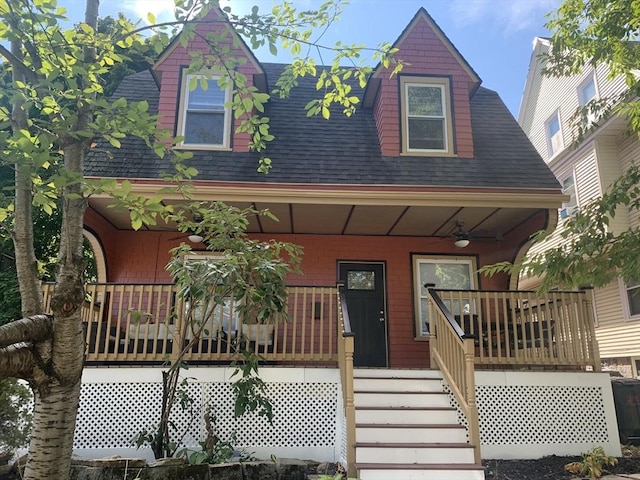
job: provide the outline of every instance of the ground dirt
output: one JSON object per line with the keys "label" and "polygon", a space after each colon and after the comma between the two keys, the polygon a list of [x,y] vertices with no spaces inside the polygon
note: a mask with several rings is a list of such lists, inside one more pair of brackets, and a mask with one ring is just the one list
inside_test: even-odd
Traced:
{"label": "ground dirt", "polygon": [[[486,480],[575,480],[582,477],[566,472],[564,466],[571,462],[580,461],[582,457],[566,457],[553,455],[534,460],[484,460]],[[619,458],[616,466],[606,468],[605,474],[623,474],[640,473],[640,447],[626,446],[623,449],[623,456]]]}

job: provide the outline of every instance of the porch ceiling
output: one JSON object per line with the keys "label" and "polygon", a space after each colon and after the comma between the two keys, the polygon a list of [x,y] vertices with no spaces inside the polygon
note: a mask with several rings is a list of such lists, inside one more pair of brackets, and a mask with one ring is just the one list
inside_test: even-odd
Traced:
{"label": "porch ceiling", "polygon": [[[540,208],[514,208],[502,207],[386,205],[336,204],[257,202],[231,202],[226,203],[240,208],[253,207],[259,210],[269,209],[280,221],[275,221],[265,217],[250,219],[248,233],[284,234],[364,235],[393,236],[447,237],[456,230],[455,224],[458,220],[464,223],[464,230],[470,232],[476,238],[483,238],[490,240],[506,236],[542,209]],[[122,230],[132,230],[128,211],[108,207],[112,201],[107,198],[90,198],[89,205],[117,229]],[[159,231],[177,231],[175,225],[164,223],[144,229]],[[184,202],[172,201],[173,205]]]}

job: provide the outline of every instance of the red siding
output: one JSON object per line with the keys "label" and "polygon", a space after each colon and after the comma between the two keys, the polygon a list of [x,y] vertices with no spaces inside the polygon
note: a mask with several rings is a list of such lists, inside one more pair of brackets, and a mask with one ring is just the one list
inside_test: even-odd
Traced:
{"label": "red siding", "polygon": [[[454,114],[453,123],[457,153],[460,158],[473,158],[473,144],[471,132],[471,121],[469,97],[469,83],[471,79],[452,52],[445,46],[424,19],[420,19],[413,28],[406,34],[398,45],[399,49],[398,57],[407,63],[401,74],[429,76],[448,76],[452,78],[451,90]],[[382,153],[386,156],[400,156],[400,138],[399,83],[397,77],[389,78],[389,71],[382,70],[379,74],[381,82],[374,108],[375,119],[377,124]]]}
{"label": "red siding", "polygon": [[[180,71],[190,63],[191,59],[188,51],[178,43],[171,52],[160,62],[154,68],[160,79],[159,120],[159,127],[168,129],[171,133],[175,132],[176,113],[179,103]],[[213,9],[196,28],[198,34],[190,43],[189,50],[200,50],[207,52],[208,48],[203,37],[208,33],[225,29],[229,32],[227,42],[222,46],[228,46],[234,58],[246,58],[247,62],[237,70],[247,76],[247,86],[253,86],[253,75],[258,72],[247,56],[244,50],[237,46],[233,46],[231,31],[220,22],[215,22],[217,12]],[[235,151],[247,151],[250,139],[249,135],[245,133],[238,134],[232,131],[232,146]],[[234,120],[233,130],[238,124],[240,120]]]}

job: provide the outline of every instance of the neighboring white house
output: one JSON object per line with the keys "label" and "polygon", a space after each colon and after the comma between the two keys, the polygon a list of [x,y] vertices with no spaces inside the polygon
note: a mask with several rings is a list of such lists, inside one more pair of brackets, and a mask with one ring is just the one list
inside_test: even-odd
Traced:
{"label": "neighboring white house", "polygon": [[[616,178],[623,174],[640,155],[640,142],[635,135],[626,135],[627,125],[623,118],[609,118],[603,121],[577,145],[574,139],[574,115],[577,109],[595,98],[608,98],[625,91],[626,87],[623,77],[610,79],[607,66],[586,67],[581,74],[556,78],[543,75],[545,60],[540,56],[550,48],[550,39],[536,37],[533,43],[533,49],[518,118],[518,122],[555,175],[570,198],[559,211],[558,226],[549,241],[534,246],[530,252],[535,254],[561,241],[560,234],[565,220],[582,205],[602,195]],[[605,287],[595,290],[595,303],[596,333],[603,363],[619,370],[626,376],[638,377],[640,369],[640,281],[629,285],[620,280],[615,280]],[[625,211],[618,212],[610,227],[614,233],[640,224],[640,213]],[[536,285],[529,279],[521,279],[521,288],[529,288]]]}

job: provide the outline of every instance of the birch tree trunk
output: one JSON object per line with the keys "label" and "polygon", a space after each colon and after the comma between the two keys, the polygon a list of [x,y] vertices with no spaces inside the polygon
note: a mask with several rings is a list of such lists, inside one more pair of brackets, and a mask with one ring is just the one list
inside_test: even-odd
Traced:
{"label": "birch tree trunk", "polygon": [[[16,164],[15,223],[14,241],[23,315],[28,318],[21,321],[25,326],[20,332],[32,342],[21,347],[9,344],[9,333],[5,342],[0,334],[0,352],[5,360],[0,365],[7,374],[28,379],[34,392],[34,410],[29,455],[24,475],[26,480],[68,480],[75,425],[78,408],[85,347],[81,313],[84,297],[83,220],[86,204],[80,181],[64,186],[62,200],[62,223],[55,289],[51,303],[53,319],[31,317],[44,311],[33,245],[32,201],[30,167]],[[59,148],[63,153],[65,171],[81,179],[84,159],[92,141],[79,135],[59,139]],[[85,131],[92,120],[91,107],[86,102],[79,105],[77,120],[72,131]],[[12,109],[12,129],[27,129],[28,116],[24,106],[17,102]],[[96,29],[99,0],[86,0],[85,23]],[[21,45],[16,41],[11,51],[15,55],[14,80],[25,81],[25,72],[18,67],[22,62]],[[87,46],[84,51],[84,62],[95,62],[95,51]],[[19,330],[20,322],[12,330]],[[29,334],[30,327],[37,332]]]}

